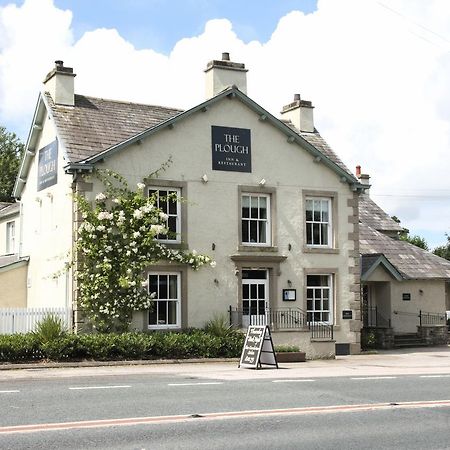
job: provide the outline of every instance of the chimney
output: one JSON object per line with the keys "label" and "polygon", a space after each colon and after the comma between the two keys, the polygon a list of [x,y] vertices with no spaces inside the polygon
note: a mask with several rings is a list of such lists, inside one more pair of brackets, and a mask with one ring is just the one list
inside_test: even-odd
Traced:
{"label": "chimney", "polygon": [[241,91],[246,94],[247,92],[247,81],[246,76],[247,70],[244,63],[237,63],[230,61],[230,56],[228,52],[222,53],[222,60],[213,60],[208,63],[205,71],[206,77],[206,98],[208,99],[213,97],[228,87],[234,85]]}
{"label": "chimney", "polygon": [[367,174],[363,174],[361,171],[361,167],[362,166],[358,165],[356,167],[356,176],[362,185],[366,185],[367,186],[365,189],[367,193],[369,193],[370,185],[370,176]]}
{"label": "chimney", "polygon": [[301,100],[300,94],[295,94],[293,102],[283,107],[281,112],[283,120],[284,119],[290,120],[297,129],[303,132],[311,132],[311,133],[315,131],[314,125],[313,114],[313,108],[311,101]]}
{"label": "chimney", "polygon": [[76,76],[73,72],[73,68],[65,67],[63,61],[57,60],[55,63],[55,68],[46,75],[44,82],[45,90],[49,92],[55,104],[63,105],[74,106],[74,77]]}

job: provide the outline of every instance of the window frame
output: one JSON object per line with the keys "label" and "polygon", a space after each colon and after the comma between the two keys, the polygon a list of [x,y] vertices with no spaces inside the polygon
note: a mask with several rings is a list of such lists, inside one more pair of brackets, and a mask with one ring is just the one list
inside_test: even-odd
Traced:
{"label": "window frame", "polygon": [[[241,225],[241,243],[243,246],[262,247],[270,247],[272,244],[272,238],[271,207],[271,195],[267,193],[242,192],[240,200],[241,202],[240,227]],[[258,242],[244,241],[242,232],[244,220],[249,222],[256,221],[257,225],[256,232],[259,236],[259,222],[265,222],[265,228],[266,242]],[[259,204],[260,198],[266,198],[266,219],[257,218],[249,217],[243,217],[243,201],[244,197],[248,197],[250,202],[249,210],[253,209],[251,208],[252,197],[258,199],[258,216],[260,211]],[[252,230],[249,230],[249,238]]]}
{"label": "window frame", "polygon": [[[176,203],[177,210],[176,219],[176,238],[172,239],[166,238],[167,239],[156,238],[155,240],[162,243],[167,244],[181,244],[182,238],[182,222],[183,218],[181,203],[182,202],[178,201]],[[178,198],[181,198],[182,188],[177,186],[161,185],[152,184],[146,186],[147,197],[150,197],[150,191],[153,190],[158,192],[157,203],[155,206],[159,208],[159,191],[166,190],[168,193],[175,192]]]}
{"label": "window frame", "polygon": [[12,220],[14,221],[10,221],[6,222],[6,254],[14,254],[16,249],[16,221]]}
{"label": "window frame", "polygon": [[[303,228],[303,253],[323,253],[338,254],[339,252],[338,237],[339,236],[338,229],[338,193],[334,191],[304,190],[302,191],[303,205],[303,220],[302,224]],[[329,241],[328,245],[307,244],[307,231],[306,210],[307,200],[327,200],[329,203],[329,216],[328,237]]]}
{"label": "window frame", "polygon": [[[264,186],[238,185],[238,200],[237,204],[238,230],[238,251],[243,252],[277,252],[277,219],[276,187]],[[269,222],[266,232],[268,243],[264,244],[260,243],[251,243],[243,242],[242,229],[242,199],[244,195],[265,196],[269,197],[269,203],[267,211]]]}
{"label": "window frame", "polygon": [[[322,320],[318,321],[307,321],[311,323],[314,322],[314,323],[332,325],[334,324],[335,316],[335,300],[336,296],[335,289],[335,273],[331,273],[323,271],[323,272],[306,273],[305,282],[305,298],[306,302],[305,309],[308,318],[309,313],[313,314],[317,312],[321,314],[325,312],[329,313],[329,317],[327,321]],[[328,289],[329,293],[328,300],[329,302],[328,309],[324,309],[316,310],[315,305],[316,298],[314,296],[312,299],[313,305],[313,309],[308,309],[308,299],[309,301],[308,292],[309,289]],[[328,286],[310,286],[308,283],[308,276],[326,276],[328,279]],[[323,298],[324,300],[323,293],[320,299],[322,306],[323,304]]]}
{"label": "window frame", "polygon": [[[157,303],[161,302],[176,301],[176,324],[150,324],[150,315],[151,311],[148,309],[147,316],[147,326],[148,330],[180,329],[182,326],[182,283],[181,279],[182,277],[182,273],[177,271],[149,271],[147,274],[147,278],[148,282],[147,291],[150,295],[150,276],[171,276],[175,275],[177,278],[177,296],[176,300],[168,298],[163,299],[155,298],[153,299],[154,307],[157,308]],[[159,283],[159,277],[158,280]]]}
{"label": "window frame", "polygon": [[[306,244],[308,247],[327,248],[333,248],[333,236],[332,229],[333,223],[332,202],[331,198],[326,197],[312,196],[305,196],[305,216],[306,238]],[[328,243],[324,244],[318,243],[314,243],[314,231],[311,232],[312,243],[308,243],[308,229],[311,224],[314,227],[315,224],[319,224],[319,235],[320,241],[322,236],[322,228],[325,224],[327,227],[327,232],[326,234]],[[328,220],[327,222],[320,220],[318,221],[314,220],[314,201],[327,202],[328,216]],[[312,219],[308,221],[307,214],[307,206],[308,202],[312,202],[313,208],[313,215]]]}

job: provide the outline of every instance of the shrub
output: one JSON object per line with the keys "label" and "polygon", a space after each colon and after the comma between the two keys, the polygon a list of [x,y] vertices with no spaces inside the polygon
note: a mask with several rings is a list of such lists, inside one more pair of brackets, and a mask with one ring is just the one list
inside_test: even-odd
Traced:
{"label": "shrub", "polygon": [[292,345],[278,345],[280,346],[275,346],[275,351],[278,353],[297,352],[301,351],[300,350],[298,346]]}
{"label": "shrub", "polygon": [[220,357],[239,357],[245,337],[241,332],[230,330],[226,336],[215,336],[203,330],[196,329],[185,332],[170,332],[106,334],[76,334],[62,333],[59,338],[43,340],[42,336],[37,333],[10,335],[0,335],[0,362],[26,362],[47,359],[57,361],[80,360],[86,359],[101,360],[163,359],[207,358]]}
{"label": "shrub", "polygon": [[228,336],[232,330],[232,328],[227,317],[223,315],[217,315],[207,322],[204,329],[208,333],[214,336],[223,337]]}
{"label": "shrub", "polygon": [[44,344],[53,341],[62,337],[66,334],[66,330],[64,322],[62,319],[52,314],[47,314],[36,326],[36,330],[32,333],[41,344]]}

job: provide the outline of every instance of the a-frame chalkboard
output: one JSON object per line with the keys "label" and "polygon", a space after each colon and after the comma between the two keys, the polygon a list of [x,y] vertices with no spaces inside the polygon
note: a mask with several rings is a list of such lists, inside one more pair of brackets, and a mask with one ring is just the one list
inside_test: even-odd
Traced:
{"label": "a-frame chalkboard", "polygon": [[260,369],[262,365],[273,366],[278,369],[278,365],[271,335],[270,328],[267,326],[249,326],[238,367]]}

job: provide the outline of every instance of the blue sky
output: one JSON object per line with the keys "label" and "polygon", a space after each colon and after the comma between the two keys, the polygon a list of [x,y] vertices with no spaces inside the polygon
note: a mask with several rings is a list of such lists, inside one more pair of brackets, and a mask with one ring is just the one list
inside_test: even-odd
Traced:
{"label": "blue sky", "polygon": [[248,92],[251,98],[275,115],[299,92],[303,99],[313,101],[315,126],[350,169],[359,164],[371,177],[371,195],[389,214],[398,216],[411,233],[425,236],[432,247],[443,243],[450,228],[450,94],[450,2],[442,0],[230,0],[0,0],[0,123],[26,140],[42,78],[52,69],[55,59],[61,59],[76,72],[75,89],[77,93],[121,100],[188,108],[204,100],[203,71],[208,61],[219,58],[222,52],[229,51],[233,61],[245,63],[248,70]]}
{"label": "blue sky", "polygon": [[[298,10],[308,13],[316,9],[317,0],[125,0],[56,0],[54,4],[63,9],[71,9],[74,14],[73,28],[76,40],[87,31],[102,27],[115,28],[138,49],[151,48],[166,55],[181,38],[197,35],[202,31],[206,22],[211,19],[226,18],[232,22],[234,30],[245,43],[255,39],[265,43],[270,37],[280,18],[292,10]],[[1,0],[0,4],[6,4],[5,0]]]}

